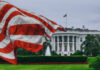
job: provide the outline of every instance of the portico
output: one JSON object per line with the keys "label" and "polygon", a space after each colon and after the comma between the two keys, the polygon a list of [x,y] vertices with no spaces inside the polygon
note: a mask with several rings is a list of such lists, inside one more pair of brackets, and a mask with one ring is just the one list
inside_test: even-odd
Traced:
{"label": "portico", "polygon": [[53,43],[52,47],[53,45],[52,50],[55,51],[57,52],[55,53],[62,55],[62,56],[66,55],[70,56],[70,54],[73,54],[76,50],[77,41],[76,43],[77,39],[76,41],[77,37],[78,36],[72,35],[54,35],[52,38],[52,45]]}

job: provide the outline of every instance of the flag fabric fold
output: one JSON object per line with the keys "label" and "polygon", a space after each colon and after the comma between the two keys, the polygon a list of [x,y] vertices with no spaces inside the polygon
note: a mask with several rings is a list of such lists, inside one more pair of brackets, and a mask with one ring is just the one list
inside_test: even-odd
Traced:
{"label": "flag fabric fold", "polygon": [[18,50],[14,48],[23,48],[27,50],[32,52],[36,52],[40,51],[43,47],[43,43],[46,41],[45,38],[45,37],[50,38],[54,32],[58,29],[64,31],[64,29],[59,25],[45,17],[40,15],[36,15],[35,13],[31,13],[20,9],[15,6],[3,1],[0,1],[0,57],[5,60],[13,64],[17,64],[16,51],[14,50]]}
{"label": "flag fabric fold", "polygon": [[[39,17],[45,21],[46,23],[47,21],[47,25],[43,25],[42,23],[42,26],[44,26],[47,38],[50,38],[51,37],[53,33],[55,33],[57,29],[61,31],[65,31],[65,30],[61,25],[55,24],[57,23],[41,15]],[[48,27],[47,29],[48,24],[51,28],[51,29],[50,31]]]}

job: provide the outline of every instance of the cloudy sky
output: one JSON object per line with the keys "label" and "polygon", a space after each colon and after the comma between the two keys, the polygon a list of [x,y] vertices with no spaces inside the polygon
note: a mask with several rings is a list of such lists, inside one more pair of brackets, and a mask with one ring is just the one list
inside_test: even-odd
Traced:
{"label": "cloudy sky", "polygon": [[[41,14],[56,22],[61,25],[65,27],[65,26],[70,27],[74,26],[72,27],[77,28],[82,28],[82,25],[85,25],[85,28],[100,30],[100,0],[4,0],[7,1],[13,4],[14,5],[18,6],[19,8],[26,9],[30,11],[34,12],[38,14]],[[64,14],[67,14],[67,25],[66,22],[66,18],[63,18]]]}

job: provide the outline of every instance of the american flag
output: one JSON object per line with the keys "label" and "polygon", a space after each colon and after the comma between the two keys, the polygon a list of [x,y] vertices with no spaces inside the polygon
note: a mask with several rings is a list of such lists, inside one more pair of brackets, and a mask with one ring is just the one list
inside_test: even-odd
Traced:
{"label": "american flag", "polygon": [[46,38],[50,38],[54,32],[58,29],[64,31],[64,29],[59,25],[45,17],[40,15],[34,14],[36,13],[31,13],[27,11],[22,10],[13,5],[3,1],[0,1],[0,57],[5,60],[13,64],[17,64],[16,51],[18,49],[15,49],[20,47],[32,52],[36,52],[40,51],[43,47],[43,42],[47,41],[45,40],[45,36]]}

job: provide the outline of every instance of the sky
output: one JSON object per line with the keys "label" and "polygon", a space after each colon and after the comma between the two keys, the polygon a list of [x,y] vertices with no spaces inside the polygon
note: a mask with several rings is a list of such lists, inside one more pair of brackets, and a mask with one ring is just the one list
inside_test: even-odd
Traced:
{"label": "sky", "polygon": [[[50,19],[65,27],[71,27],[78,28],[82,28],[83,24],[85,27],[86,28],[94,30],[100,30],[100,0],[4,0],[22,9],[25,9],[29,11],[34,12],[38,14],[41,14]],[[67,15],[67,19],[63,17],[66,13]]]}

